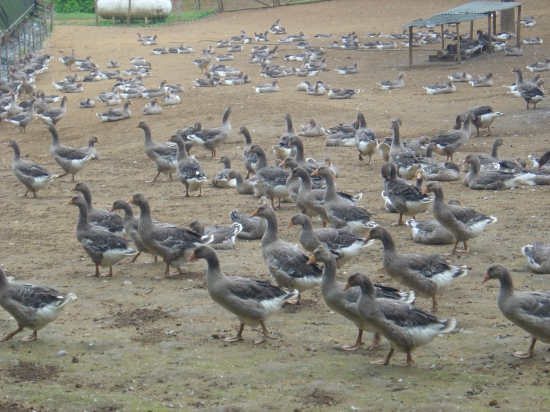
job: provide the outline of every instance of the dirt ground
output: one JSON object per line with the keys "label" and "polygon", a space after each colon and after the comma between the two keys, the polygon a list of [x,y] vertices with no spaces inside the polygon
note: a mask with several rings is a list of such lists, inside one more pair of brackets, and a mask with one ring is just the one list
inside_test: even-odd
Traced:
{"label": "dirt ground", "polygon": [[[88,278],[94,268],[75,238],[76,208],[65,206],[74,184],[59,179],[36,199],[17,197],[25,192],[10,172],[12,152],[6,142],[17,139],[27,159],[45,165],[53,174],[61,171],[49,155],[50,135],[42,123],[36,119],[23,135],[6,123],[0,124],[1,265],[15,280],[48,285],[79,296],[62,317],[39,333],[39,341],[23,344],[16,340],[0,344],[0,411],[151,411],[203,409],[217,411],[297,411],[321,409],[373,411],[416,410],[548,410],[548,346],[539,342],[534,359],[522,360],[510,356],[514,350],[527,350],[531,337],[501,316],[496,304],[498,283],[480,284],[485,268],[497,261],[511,269],[518,290],[550,290],[549,276],[533,274],[526,268],[521,246],[547,239],[547,187],[524,187],[503,192],[473,191],[456,182],[442,184],[446,195],[500,219],[472,243],[469,255],[451,257],[452,263],[472,266],[470,273],[439,298],[441,318],[455,317],[459,323],[454,333],[442,336],[414,352],[415,367],[375,366],[368,363],[386,356],[387,341],[373,351],[342,352],[339,348],[356,340],[356,327],[327,309],[319,290],[305,292],[302,307],[286,307],[266,323],[274,338],[260,346],[252,344],[259,334],[246,327],[243,342],[227,345],[220,338],[236,334],[237,319],[210,300],[205,288],[205,261],[187,264],[184,278],[160,281],[152,279],[164,271],[164,263],[151,264],[149,255],[140,257],[137,264],[116,264],[113,278]],[[181,105],[166,108],[161,116],[141,116],[146,100],[136,99],[131,120],[103,124],[94,114],[104,108],[78,109],[77,102],[111,88],[112,81],[84,83],[84,93],[68,95],[68,114],[58,123],[61,143],[75,147],[83,146],[91,134],[100,137],[100,157],[77,177],[91,187],[96,207],[109,208],[114,201],[142,191],[149,197],[154,219],[181,225],[198,218],[210,224],[229,224],[228,212],[234,208],[248,214],[254,210],[257,199],[207,185],[203,197],[182,198],[183,186],[178,182],[147,184],[156,171],[142,150],[143,132],[133,127],[142,119],[150,123],[154,140],[161,143],[180,127],[200,120],[205,128],[219,125],[225,106],[232,105],[232,138],[218,149],[218,155],[227,155],[241,172],[242,138],[236,133],[241,125],[248,126],[254,141],[263,146],[272,161],[271,147],[285,130],[284,115],[290,113],[297,129],[313,116],[325,127],[352,121],[360,111],[382,138],[390,134],[390,120],[400,117],[404,139],[451,129],[456,115],[473,105],[487,104],[506,115],[494,121],[492,137],[473,137],[455,159],[462,160],[469,152],[488,152],[495,137],[503,137],[502,158],[540,154],[549,148],[549,102],[544,100],[537,110],[524,110],[524,100],[509,96],[501,85],[516,81],[510,69],[545,60],[549,53],[550,6],[543,0],[524,1],[522,15],[534,14],[539,24],[522,32],[524,36],[541,36],[545,44],[525,47],[523,57],[505,57],[503,53],[467,60],[461,65],[423,65],[439,46],[427,46],[415,51],[416,68],[408,69],[408,51],[338,51],[327,47],[330,40],[313,38],[317,32],[341,34],[357,31],[363,43],[367,32],[398,32],[401,24],[459,5],[461,1],[336,1],[221,14],[199,22],[141,30],[142,34],[158,34],[159,46],[192,45],[193,55],[153,55],[136,41],[136,28],[57,27],[44,50],[56,57],[37,81],[37,87],[54,94],[52,83],[71,73],[56,58],[74,48],[79,58],[88,55],[103,69],[109,60],[118,59],[125,70],[132,56],[143,55],[153,64],[153,76],[145,79],[146,85],[155,88],[161,80],[185,85]],[[297,77],[280,78],[280,93],[256,95],[250,86],[265,83],[258,66],[246,62],[250,44],[229,63],[252,76],[252,84],[234,87],[196,88],[189,82],[202,76],[192,60],[200,56],[200,49],[245,30],[248,34],[267,30],[278,17],[291,35],[303,30],[314,45],[325,47],[329,69],[359,61],[360,74],[343,76],[331,70],[318,77],[334,87],[362,89],[354,99],[339,101],[296,92]],[[377,154],[369,167],[357,160],[355,148],[324,148],[324,138],[303,138],[307,156],[322,159],[328,152],[340,169],[339,190],[365,193],[361,204],[376,214],[375,220],[388,229],[398,216],[386,213],[381,195],[381,158]],[[258,242],[238,241],[235,250],[219,252],[222,268],[227,274],[269,278]],[[495,73],[495,87],[482,89],[459,83],[455,94],[428,97],[421,87],[441,81],[459,69],[475,75]],[[338,272],[341,280],[358,270],[371,276],[377,282],[398,287],[382,270],[380,243],[376,243]],[[401,252],[446,253],[451,246],[423,246],[413,242],[408,228],[389,228]],[[278,213],[281,238],[297,243],[298,230],[285,225],[296,209],[286,202]],[[390,93],[379,90],[375,82],[395,78],[403,69],[407,87]],[[210,178],[221,168],[204,149],[193,150]],[[275,63],[298,67],[299,63],[283,62],[281,57],[296,50],[292,44],[281,44]],[[2,335],[17,327],[6,312],[0,311]],[[419,298],[417,305],[429,309],[432,302]],[[485,28],[486,20],[476,21],[475,28]],[[270,36],[270,45],[277,44],[275,36]],[[392,361],[404,361],[400,353]]]}

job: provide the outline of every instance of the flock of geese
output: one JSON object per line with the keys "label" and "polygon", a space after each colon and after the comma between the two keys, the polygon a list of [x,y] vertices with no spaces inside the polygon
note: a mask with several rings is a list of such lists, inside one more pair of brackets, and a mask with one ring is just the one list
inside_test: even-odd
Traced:
{"label": "flock of geese", "polygon": [[[181,264],[203,258],[207,263],[206,280],[208,293],[215,302],[237,316],[241,325],[236,336],[224,339],[229,342],[241,341],[245,325],[262,328],[261,344],[270,336],[265,321],[285,304],[300,304],[302,292],[319,286],[327,306],[356,325],[359,333],[355,344],[341,347],[349,351],[361,348],[363,331],[373,332],[376,346],[383,335],[392,347],[382,363],[388,365],[395,350],[406,353],[408,366],[413,363],[412,350],[457,327],[456,320],[436,317],[438,295],[452,287],[454,280],[467,275],[468,266],[452,266],[439,254],[400,254],[389,231],[375,222],[371,213],[356,204],[361,197],[337,191],[335,180],[339,170],[328,156],[321,162],[306,157],[303,142],[294,129],[290,113],[285,118],[287,130],[272,149],[280,161],[275,165],[268,164],[265,149],[253,143],[249,130],[244,126],[239,129],[245,143],[242,155],[245,179],[226,156],[220,158],[225,167],[211,180],[215,187],[234,188],[241,194],[253,194],[260,198],[259,205],[250,217],[231,210],[232,225],[207,227],[200,221],[192,221],[187,228],[154,220],[146,194],[136,192],[127,200],[115,200],[110,211],[94,207],[90,188],[83,182],[77,182],[72,190],[79,193],[66,203],[78,207],[76,238],[95,266],[94,276],[102,276],[99,267],[109,267],[109,276],[113,276],[112,266],[130,256],[134,263],[142,252],[163,260],[166,269],[157,279],[173,276],[171,266],[182,276]],[[522,185],[550,184],[549,151],[529,169],[521,159],[499,159],[498,151],[503,139],[496,139],[491,155],[468,155],[462,164],[453,163],[453,155],[469,141],[472,127],[488,129],[501,114],[488,106],[475,106],[457,116],[455,128],[432,137],[424,136],[415,141],[403,142],[400,138],[401,120],[392,121],[392,137],[381,141],[360,112],[354,122],[323,130],[313,118],[301,133],[306,136],[328,135],[325,146],[354,146],[360,160],[369,159],[378,151],[382,157],[383,198],[388,212],[400,214],[396,225],[410,226],[416,243],[454,245],[450,253],[469,253],[469,241],[481,235],[486,226],[496,223],[498,218],[475,210],[454,199],[445,202],[441,181],[459,181],[461,169],[467,172],[462,183],[473,190],[502,190]],[[74,176],[99,157],[94,136],[86,147],[74,148],[62,144],[55,125],[67,112],[65,95],[54,109],[46,105],[54,99],[28,85],[30,78],[48,66],[49,56],[31,56],[22,68],[12,70],[11,80],[2,117],[24,131],[37,114],[52,135],[50,154],[64,172],[54,176],[43,167],[22,158],[19,144],[13,139],[9,144],[13,151],[12,173],[34,197],[57,177]],[[196,191],[200,197],[207,178],[199,160],[189,154],[194,145],[204,147],[216,159],[216,150],[231,136],[230,106],[223,112],[220,126],[202,130],[201,124],[177,131],[165,145],[154,142],[148,122],[140,121],[135,127],[143,130],[145,155],[154,163],[157,172],[152,184],[163,174],[171,181],[175,173],[185,189],[185,196]],[[19,327],[0,341],[7,341],[27,327],[34,333],[23,341],[36,340],[38,330],[57,318],[66,304],[76,299],[74,294],[63,295],[54,289],[9,281],[0,268],[0,305],[14,317]],[[500,263],[489,267],[483,281],[500,280],[499,308],[506,317],[533,336],[530,351],[513,354],[519,357],[532,357],[536,340],[550,343],[550,293],[514,291],[510,273]],[[279,37],[279,43],[296,43],[305,53],[285,56],[285,61],[304,61],[300,68],[287,68],[270,64],[278,50],[258,47],[249,60],[260,63],[262,76],[274,79],[270,84],[254,86],[256,93],[277,92],[280,78],[292,75],[311,77],[328,70],[322,48],[312,46],[303,32],[289,37],[278,20],[267,32],[254,35],[254,42],[267,41],[268,32]],[[142,114],[161,114],[161,105],[178,104],[183,87],[162,81],[158,89],[146,89],[142,82],[152,67],[142,58],[134,58],[128,73],[138,76],[130,81],[118,80],[112,92],[96,97],[108,106],[124,103],[124,107],[96,114],[105,122],[130,118],[131,97],[152,98]],[[224,275],[215,249],[233,248],[236,237],[247,240],[261,239],[262,256],[276,286],[265,280]],[[408,292],[372,283],[369,277],[357,272],[349,277],[347,283],[336,282],[336,272],[378,239],[383,246],[382,261],[385,272]],[[244,84],[251,80],[240,71],[221,64],[211,65],[214,48],[207,48],[195,63],[207,76],[194,82],[197,87]],[[280,238],[276,211],[288,197],[300,213],[294,214],[287,225],[300,227],[299,240],[304,250]],[[550,245],[536,242],[523,248],[529,267],[540,273],[550,273]],[[516,67],[516,92],[530,105],[539,103],[545,96],[538,81],[523,81],[521,70]],[[337,99],[352,97],[358,90],[333,88],[320,81],[313,85],[302,81],[296,89]],[[69,70],[74,65],[91,71],[88,79],[119,78],[120,72],[102,72],[89,58],[79,61],[73,53],[60,59]],[[469,81],[478,88],[483,81],[461,71],[450,76],[451,83],[426,87],[429,95],[456,91],[455,82]],[[253,40],[242,33],[217,45],[236,53]],[[76,74],[53,85],[66,93],[82,90]],[[383,91],[405,87],[404,76],[401,72],[396,80],[378,82]],[[182,44],[179,48],[153,49],[153,54],[190,53],[192,49]],[[359,48],[356,34],[342,36],[342,48]],[[417,298],[432,299],[432,312],[413,305]],[[352,75],[360,71],[356,62],[351,66],[336,68],[339,74]],[[157,43],[157,36],[138,36],[138,40],[148,47]],[[15,103],[17,95],[29,94],[26,111]],[[550,70],[549,60],[528,67],[533,71]],[[434,220],[420,221],[415,218],[431,207]],[[78,103],[81,108],[95,108],[95,102],[90,97]],[[315,229],[311,219],[318,216],[323,226]],[[433,152],[446,157],[445,163],[433,158]],[[139,217],[134,216],[132,205],[140,209]],[[488,82],[495,78],[490,72],[484,79]],[[219,61],[232,59],[228,53]],[[113,211],[122,210],[124,218]],[[108,66],[119,67],[114,60]]]}

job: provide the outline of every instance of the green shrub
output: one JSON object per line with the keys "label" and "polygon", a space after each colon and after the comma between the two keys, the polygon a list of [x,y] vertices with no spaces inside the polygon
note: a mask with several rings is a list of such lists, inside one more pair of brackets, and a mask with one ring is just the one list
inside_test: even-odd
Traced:
{"label": "green shrub", "polygon": [[58,13],[72,13],[79,12],[90,13],[94,13],[94,0],[57,0],[55,4],[55,11]]}

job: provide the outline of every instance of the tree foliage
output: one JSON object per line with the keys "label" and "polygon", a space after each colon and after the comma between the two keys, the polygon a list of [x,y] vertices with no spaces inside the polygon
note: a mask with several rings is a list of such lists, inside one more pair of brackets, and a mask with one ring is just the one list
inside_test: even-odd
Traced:
{"label": "tree foliage", "polygon": [[72,13],[79,12],[90,13],[94,13],[94,0],[57,0],[55,4],[55,11],[58,13]]}

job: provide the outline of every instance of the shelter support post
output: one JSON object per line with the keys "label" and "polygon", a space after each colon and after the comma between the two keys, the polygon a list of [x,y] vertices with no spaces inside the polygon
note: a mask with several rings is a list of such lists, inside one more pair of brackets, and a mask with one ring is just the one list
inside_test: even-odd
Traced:
{"label": "shelter support post", "polygon": [[457,41],[457,46],[456,44],[457,49],[457,53],[458,63],[461,63],[462,60],[461,55],[461,47],[460,28],[460,23],[456,23]]}
{"label": "shelter support post", "polygon": [[50,33],[53,32],[54,16],[54,0],[51,0],[51,2],[50,7],[51,5],[50,14]]}
{"label": "shelter support post", "polygon": [[412,45],[413,37],[413,30],[412,26],[409,26],[409,66],[412,66],[413,62],[413,49]]}
{"label": "shelter support post", "polygon": [[474,21],[472,21],[474,20],[470,21],[470,31],[469,36],[470,34],[470,39],[473,40],[474,26]]}
{"label": "shelter support post", "polygon": [[521,44],[521,36],[520,32],[521,26],[520,21],[521,23],[521,6],[522,5],[518,6],[517,26],[517,33],[516,39],[517,37],[517,42],[516,46],[519,47]]}
{"label": "shelter support post", "polygon": [[442,43],[441,50],[444,51],[445,49],[445,43],[444,30],[444,26],[442,23],[441,28],[441,45]]}
{"label": "shelter support post", "polygon": [[493,26],[492,33],[497,33],[496,26],[496,14],[498,13],[494,12],[493,15]]}
{"label": "shelter support post", "polygon": [[487,53],[490,54],[492,53],[492,45],[491,26],[491,14],[488,14],[488,28],[487,32],[488,38]]}
{"label": "shelter support post", "polygon": [[127,28],[129,26],[131,10],[131,0],[129,0],[128,5],[127,19],[126,24]]}
{"label": "shelter support post", "polygon": [[95,14],[96,26],[98,26],[98,12],[97,1],[99,0],[94,0],[94,6]]}

